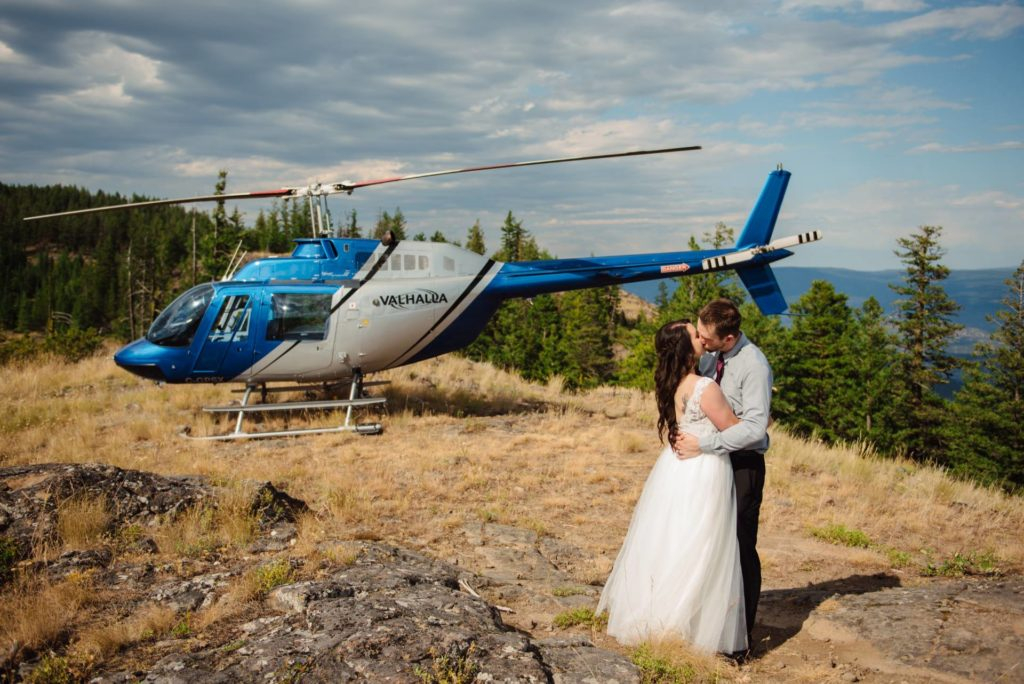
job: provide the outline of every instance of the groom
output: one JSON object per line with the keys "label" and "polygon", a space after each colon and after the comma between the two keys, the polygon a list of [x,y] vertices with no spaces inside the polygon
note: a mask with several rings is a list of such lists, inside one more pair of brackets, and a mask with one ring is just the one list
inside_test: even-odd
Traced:
{"label": "groom", "polygon": [[772,371],[764,355],[740,330],[741,318],[739,310],[733,302],[724,298],[711,301],[700,310],[698,317],[697,332],[705,350],[699,368],[700,374],[716,379],[740,423],[699,440],[691,434],[683,433],[674,441],[674,448],[679,458],[689,458],[705,453],[729,455],[733,466],[737,507],[737,529],[744,594],[748,643],[753,646],[750,637],[754,623],[761,585],[761,565],[756,549],[759,514],[765,478],[765,453],[769,442],[767,434],[772,384]]}

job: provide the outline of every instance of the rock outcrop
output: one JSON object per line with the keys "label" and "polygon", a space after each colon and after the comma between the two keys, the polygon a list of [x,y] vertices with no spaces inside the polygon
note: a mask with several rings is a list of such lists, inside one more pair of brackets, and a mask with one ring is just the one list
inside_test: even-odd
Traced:
{"label": "rock outcrop", "polygon": [[[383,543],[348,542],[342,559],[275,588],[248,608],[215,623],[212,632],[187,641],[170,638],[94,665],[87,674],[96,682],[373,681],[416,682],[460,675],[467,681],[524,682],[635,682],[640,675],[625,657],[595,646],[585,637],[538,640],[503,623],[499,611],[466,587],[483,581],[453,565]],[[103,465],[48,464],[0,469],[0,538],[11,540],[21,558],[28,558],[40,542],[56,544],[60,541],[57,520],[61,503],[77,496],[106,500],[110,513],[109,527],[112,532],[134,524],[145,530],[193,507],[217,505],[217,489],[203,478],[162,476]],[[253,485],[251,510],[264,532],[243,554],[220,553],[214,562],[184,561],[171,571],[170,564],[138,561],[143,546],[124,556],[104,545],[21,566],[27,571],[51,574],[55,568],[92,566],[103,590],[117,592],[121,616],[143,605],[158,604],[186,617],[224,601],[234,580],[270,562],[304,564],[283,554],[295,536],[294,518],[306,505],[267,484]],[[35,665],[33,654],[14,652],[0,670],[0,676],[28,676]]]}

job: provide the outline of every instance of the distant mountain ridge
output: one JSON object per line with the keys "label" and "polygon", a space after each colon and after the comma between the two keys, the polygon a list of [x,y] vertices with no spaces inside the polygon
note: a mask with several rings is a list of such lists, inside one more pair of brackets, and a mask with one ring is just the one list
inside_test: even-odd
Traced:
{"label": "distant mountain ridge", "polygon": [[[892,313],[897,294],[888,285],[902,283],[905,270],[862,271],[838,268],[774,267],[774,271],[787,302],[791,305],[809,290],[813,280],[823,280],[831,283],[839,293],[847,294],[850,308],[858,308],[871,296],[876,298],[887,313]],[[1009,293],[1005,281],[1013,275],[1014,268],[955,270],[941,284],[949,296],[961,306],[955,320],[967,327],[989,334],[997,327],[986,319],[1001,308],[1001,300]],[[674,280],[636,283],[624,286],[625,290],[651,302],[657,300],[658,282],[667,282],[670,294],[678,284]]]}

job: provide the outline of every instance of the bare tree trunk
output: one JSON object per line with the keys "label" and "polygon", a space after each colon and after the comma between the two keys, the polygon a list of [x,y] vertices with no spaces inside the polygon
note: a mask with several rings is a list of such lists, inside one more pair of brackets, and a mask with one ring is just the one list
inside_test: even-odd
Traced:
{"label": "bare tree trunk", "polygon": [[128,306],[128,311],[130,331],[130,335],[132,339],[136,339],[136,330],[134,314],[134,291],[132,275],[132,243],[130,239],[129,242],[127,256]]}
{"label": "bare tree trunk", "polygon": [[196,219],[195,212],[193,209],[192,214],[192,286],[196,286],[197,274],[197,253],[196,230]]}

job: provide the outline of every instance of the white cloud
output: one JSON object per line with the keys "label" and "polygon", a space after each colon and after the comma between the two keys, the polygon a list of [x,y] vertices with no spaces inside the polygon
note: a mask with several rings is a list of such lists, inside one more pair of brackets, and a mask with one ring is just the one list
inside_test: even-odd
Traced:
{"label": "white cloud", "polygon": [[972,208],[983,207],[992,207],[1016,212],[1020,218],[1024,218],[1024,196],[1015,196],[1005,192],[997,191],[989,191],[970,195],[964,195],[951,200],[951,206]]}
{"label": "white cloud", "polygon": [[934,142],[923,144],[909,150],[910,153],[985,153],[1018,150],[1024,150],[1024,141],[1005,141],[997,143],[977,143],[965,145],[950,145]]}
{"label": "white cloud", "polygon": [[24,61],[24,58],[13,50],[7,43],[0,41],[0,63],[5,63],[9,64],[16,63],[20,63]]}
{"label": "white cloud", "polygon": [[1024,26],[1024,7],[1014,4],[1006,3],[999,5],[983,5],[934,10],[917,16],[888,24],[880,28],[879,32],[887,37],[900,38],[943,31],[951,31],[955,39],[994,39],[1005,38]]}
{"label": "white cloud", "polygon": [[[899,268],[898,260],[892,254],[897,238],[909,235],[923,225],[942,226],[941,244],[948,253],[943,263],[956,268],[974,268],[1006,265],[1024,252],[1024,238],[1018,228],[1024,216],[1024,196],[1015,196],[1002,191],[966,192],[956,185],[934,184],[921,181],[873,179],[852,187],[821,193],[790,208],[801,213],[821,217],[828,253],[820,258],[820,264],[858,268]],[[879,251],[877,262],[872,266],[844,264],[845,254],[861,253],[868,246]]]}
{"label": "white cloud", "polygon": [[817,10],[852,12],[862,11],[869,12],[911,12],[923,10],[928,6],[921,0],[784,0],[781,6],[782,11],[794,11]]}

